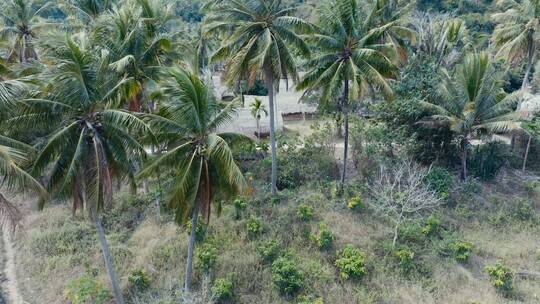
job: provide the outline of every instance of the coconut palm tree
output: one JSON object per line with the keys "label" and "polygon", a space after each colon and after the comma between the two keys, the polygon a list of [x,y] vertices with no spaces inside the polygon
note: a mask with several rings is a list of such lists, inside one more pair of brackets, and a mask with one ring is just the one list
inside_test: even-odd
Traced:
{"label": "coconut palm tree", "polygon": [[26,62],[32,59],[39,59],[34,44],[40,30],[47,27],[52,27],[52,23],[45,22],[40,18],[40,14],[45,10],[52,5],[52,2],[45,2],[43,6],[38,6],[34,1],[22,0],[8,0],[0,5],[0,17],[4,23],[0,28],[0,36],[6,36],[13,40],[8,59],[10,61]]}
{"label": "coconut palm tree", "polygon": [[375,25],[373,21],[379,9],[373,6],[366,17],[359,8],[357,0],[334,0],[326,3],[320,11],[320,18],[319,31],[310,38],[314,44],[317,54],[309,63],[310,68],[296,89],[318,89],[322,90],[321,102],[334,102],[336,96],[342,95],[338,103],[343,115],[344,127],[344,149],[341,185],[345,184],[348,153],[349,125],[349,111],[350,101],[356,101],[369,91],[370,86],[377,88],[388,98],[393,94],[387,79],[397,76],[397,68],[395,64],[396,57],[396,49],[392,43],[381,43],[387,30],[395,24],[393,22],[381,25]]}
{"label": "coconut palm tree", "polygon": [[174,18],[172,5],[159,0],[136,0],[129,1],[101,16],[101,25],[97,25],[96,35],[104,48],[108,50],[113,61],[110,65],[120,76],[129,79],[122,86],[123,100],[127,100],[129,109],[136,112],[143,110],[143,104],[146,98],[145,94],[148,88],[149,84],[157,80],[159,67],[169,60],[168,56],[172,56],[172,36],[167,30],[167,23]]}
{"label": "coconut palm tree", "polygon": [[537,59],[537,51],[540,41],[540,0],[526,0],[520,1],[507,0],[503,1],[498,1],[503,12],[494,14],[493,18],[498,24],[493,34],[493,40],[500,49],[497,55],[503,55],[512,63],[517,64],[521,64],[523,59],[526,59],[526,68],[522,84],[522,88],[526,88],[530,82],[529,78],[534,64]]}
{"label": "coconut palm tree", "polygon": [[113,180],[133,176],[136,163],[141,161],[145,153],[143,148],[137,141],[137,135],[149,131],[144,123],[132,114],[114,107],[118,89],[123,84],[107,72],[107,55],[105,51],[98,56],[98,52],[91,48],[86,35],[82,33],[63,39],[62,43],[47,51],[45,59],[51,63],[50,68],[44,72],[44,85],[42,98],[24,100],[29,107],[13,120],[25,121],[30,124],[40,123],[52,125],[57,128],[47,136],[47,141],[40,147],[32,171],[38,176],[46,175],[45,180],[46,189],[56,198],[72,198],[73,216],[78,211],[86,210],[90,218],[96,225],[106,265],[111,281],[115,298],[117,303],[124,303],[122,292],[119,286],[102,223],[101,216],[102,212],[110,208],[113,202],[112,198]]}
{"label": "coconut palm tree", "polygon": [[222,76],[230,87],[241,79],[247,79],[250,84],[254,82],[258,74],[262,73],[268,89],[270,120],[270,134],[272,161],[271,178],[271,189],[272,195],[276,195],[277,169],[277,152],[275,132],[276,113],[274,92],[281,79],[292,79],[295,83],[298,79],[297,63],[294,58],[293,51],[305,56],[310,53],[307,43],[298,34],[312,29],[311,25],[299,18],[292,15],[295,11],[295,7],[285,7],[280,0],[262,0],[244,1],[224,0],[222,1],[215,1],[212,12],[206,20],[206,34],[221,33],[223,38],[222,44],[212,57],[213,61],[227,59],[224,72]]}
{"label": "coconut palm tree", "polygon": [[495,133],[504,133],[521,128],[519,114],[514,111],[520,98],[520,93],[506,94],[502,89],[502,84],[498,76],[492,68],[487,53],[482,52],[467,55],[462,65],[458,67],[454,77],[444,73],[446,80],[439,91],[440,97],[433,101],[424,101],[420,104],[433,113],[431,120],[436,122],[442,126],[450,128],[460,141],[461,151],[461,175],[463,179],[467,178],[467,152],[470,141],[473,136],[488,135]]}
{"label": "coconut palm tree", "polygon": [[540,121],[536,118],[524,124],[524,129],[526,132],[528,136],[527,144],[526,145],[524,157],[522,165],[522,172],[524,173],[526,169],[526,166],[530,150],[531,144],[533,139],[536,139],[540,137]]}
{"label": "coconut palm tree", "polygon": [[251,109],[251,113],[254,118],[256,119],[257,133],[257,137],[260,142],[261,127],[260,129],[260,122],[262,115],[260,114],[265,114],[263,115],[268,116],[268,111],[267,111],[265,106],[259,98],[255,98],[254,102],[250,105]]}
{"label": "coconut palm tree", "polygon": [[[245,188],[246,184],[240,168],[236,164],[229,146],[229,142],[245,138],[241,135],[232,133],[216,133],[218,128],[231,120],[233,114],[232,105],[225,107],[218,103],[212,92],[198,76],[196,72],[192,72],[176,68],[170,68],[168,77],[163,84],[163,92],[168,99],[160,109],[159,115],[151,114],[146,115],[150,125],[154,128],[156,138],[168,146],[169,150],[150,164],[138,175],[142,177],[157,173],[162,168],[171,168],[176,175],[170,185],[168,201],[171,208],[175,211],[177,224],[185,224],[191,217],[191,230],[190,234],[184,286],[186,294],[190,292],[192,276],[192,264],[195,247],[195,234],[199,212],[203,215],[208,223],[210,216],[212,204],[218,204],[224,199],[242,192]],[[221,209],[218,205],[217,210]]]}

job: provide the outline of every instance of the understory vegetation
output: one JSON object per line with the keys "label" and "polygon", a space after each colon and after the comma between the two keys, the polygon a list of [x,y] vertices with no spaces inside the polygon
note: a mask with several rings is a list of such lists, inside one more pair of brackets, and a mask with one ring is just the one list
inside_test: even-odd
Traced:
{"label": "understory vegetation", "polygon": [[6,250],[1,265],[6,270],[0,293],[33,304],[134,304],[287,303],[304,304],[361,303],[436,303],[475,304],[540,303],[540,0],[105,0],[0,0],[0,221]]}

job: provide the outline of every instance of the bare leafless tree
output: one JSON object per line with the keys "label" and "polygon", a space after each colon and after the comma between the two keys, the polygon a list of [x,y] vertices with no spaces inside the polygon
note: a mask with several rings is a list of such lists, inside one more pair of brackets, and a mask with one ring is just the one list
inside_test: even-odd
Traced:
{"label": "bare leafless tree", "polygon": [[378,177],[371,181],[369,187],[373,197],[369,204],[380,214],[391,220],[394,224],[394,229],[393,248],[398,238],[398,232],[401,225],[405,221],[424,216],[443,203],[443,201],[434,190],[430,189],[425,183],[425,179],[430,170],[423,167],[411,160],[403,160],[392,166],[387,166],[381,163]]}

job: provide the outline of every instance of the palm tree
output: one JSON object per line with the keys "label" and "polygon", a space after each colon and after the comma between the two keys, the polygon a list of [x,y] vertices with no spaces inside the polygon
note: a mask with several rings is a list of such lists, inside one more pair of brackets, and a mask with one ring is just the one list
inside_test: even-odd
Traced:
{"label": "palm tree", "polygon": [[104,51],[99,58],[95,50],[87,47],[92,43],[87,43],[88,37],[83,33],[64,39],[62,43],[47,51],[46,60],[51,63],[50,69],[44,72],[44,77],[47,81],[43,89],[43,98],[26,100],[28,107],[17,119],[32,124],[41,122],[57,127],[48,137],[46,143],[40,148],[33,167],[34,173],[40,176],[46,174],[46,188],[57,198],[72,198],[72,208],[74,217],[78,210],[86,210],[90,218],[96,225],[108,273],[110,277],[116,302],[124,304],[122,292],[119,286],[102,224],[101,213],[112,206],[113,178],[133,177],[135,165],[145,154],[143,147],[137,141],[136,134],[150,131],[144,123],[132,114],[113,107],[118,89],[122,84],[107,72],[107,57]]}
{"label": "palm tree", "polygon": [[260,129],[260,126],[261,114],[263,114],[268,117],[268,111],[267,111],[265,106],[259,98],[255,98],[255,101],[250,105],[251,109],[251,113],[254,118],[256,119],[257,133],[257,137],[260,142],[261,127]]}
{"label": "palm tree", "polygon": [[51,6],[52,2],[45,2],[43,6],[38,6],[34,1],[22,0],[8,0],[0,5],[0,17],[3,21],[4,25],[0,29],[0,36],[6,36],[11,38],[13,42],[8,59],[10,61],[26,62],[32,59],[39,59],[34,44],[40,30],[54,24],[41,21],[40,14],[49,7]]}
{"label": "palm tree", "polygon": [[212,203],[218,204],[224,199],[242,192],[245,188],[245,181],[241,171],[235,162],[228,143],[245,137],[241,135],[232,133],[215,133],[218,128],[231,120],[233,112],[231,106],[224,107],[217,102],[212,92],[198,76],[196,72],[190,72],[177,68],[170,68],[168,78],[163,84],[163,92],[169,98],[168,102],[161,107],[159,115],[147,114],[148,121],[154,129],[156,138],[170,147],[168,151],[147,166],[139,175],[143,177],[159,172],[159,168],[171,168],[176,175],[168,191],[169,195],[168,199],[169,205],[175,212],[177,224],[184,224],[191,216],[191,229],[186,267],[184,288],[186,293],[190,292],[192,276],[192,264],[195,247],[195,233],[199,213],[203,213],[204,219],[209,220]]}
{"label": "palm tree", "polygon": [[434,101],[426,101],[420,102],[424,107],[434,113],[430,118],[434,121],[440,123],[454,132],[460,141],[461,151],[461,175],[463,179],[467,178],[467,151],[471,137],[477,135],[487,135],[495,133],[504,133],[513,130],[520,129],[520,118],[515,108],[520,98],[520,93],[507,94],[503,91],[500,79],[492,69],[487,53],[481,52],[467,55],[462,65],[458,67],[456,73],[453,78],[444,73],[446,80],[439,93],[441,97]]}
{"label": "palm tree", "polygon": [[528,136],[527,145],[526,145],[524,157],[522,167],[522,172],[524,173],[525,171],[528,158],[530,150],[530,148],[533,138],[537,138],[540,137],[540,121],[536,118],[524,124],[524,130],[527,132]]}
{"label": "palm tree", "polygon": [[[21,192],[31,190],[39,194],[41,197],[45,197],[45,191],[41,185],[28,173],[22,168],[30,164],[28,155],[36,151],[28,145],[10,138],[3,135],[3,129],[0,129],[0,178],[4,190]],[[16,100],[26,88],[23,83],[16,80],[4,80],[0,77],[0,121],[5,121],[7,114],[12,112],[14,106],[16,106]],[[0,192],[0,220],[1,224],[10,223],[14,229],[20,220],[20,214],[17,208],[9,201],[5,195]]]}
{"label": "palm tree", "polygon": [[292,16],[295,11],[294,7],[284,7],[280,0],[261,0],[245,1],[224,0],[215,2],[212,12],[206,21],[206,33],[226,33],[220,47],[213,56],[212,61],[227,59],[225,70],[222,76],[231,87],[237,80],[247,79],[250,84],[254,82],[259,72],[263,74],[268,91],[270,118],[270,134],[272,161],[271,186],[272,195],[276,195],[277,169],[277,152],[275,132],[276,115],[275,110],[274,90],[280,79],[292,79],[295,83],[298,79],[297,65],[293,55],[293,50],[306,57],[310,52],[308,46],[298,33],[302,31],[306,32],[312,29],[311,25],[299,18]]}
{"label": "palm tree", "polygon": [[378,88],[386,97],[392,96],[392,90],[387,80],[397,74],[395,46],[391,43],[381,43],[386,31],[393,26],[393,22],[381,25],[374,25],[373,20],[379,9],[374,5],[366,17],[358,7],[358,0],[335,0],[324,5],[320,13],[319,32],[310,38],[314,43],[317,54],[309,63],[310,69],[299,84],[296,89],[322,89],[321,102],[333,102],[335,96],[341,93],[341,100],[337,103],[343,114],[344,128],[344,145],[343,166],[341,178],[341,185],[345,184],[348,153],[349,125],[349,100],[355,101],[368,92],[370,86]]}
{"label": "palm tree", "polygon": [[156,81],[159,73],[159,67],[168,61],[172,51],[172,37],[167,31],[167,24],[174,17],[171,5],[158,0],[137,0],[127,2],[119,8],[114,9],[101,17],[102,24],[97,26],[96,35],[104,48],[108,50],[113,61],[110,65],[119,75],[129,80],[122,85],[123,99],[129,102],[128,108],[132,111],[140,112],[145,98],[144,94],[150,82]]}
{"label": "palm tree", "polygon": [[509,0],[500,2],[502,6],[501,8],[504,12],[492,15],[494,19],[498,24],[493,34],[493,40],[500,49],[497,55],[504,55],[511,63],[520,64],[526,58],[526,66],[525,73],[522,84],[522,88],[526,88],[529,84],[529,80],[533,65],[537,58],[537,50],[540,40],[540,0],[527,0],[519,1]]}

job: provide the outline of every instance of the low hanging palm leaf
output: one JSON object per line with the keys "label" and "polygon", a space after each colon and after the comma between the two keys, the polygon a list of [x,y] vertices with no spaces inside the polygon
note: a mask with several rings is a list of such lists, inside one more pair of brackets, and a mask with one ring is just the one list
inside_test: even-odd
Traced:
{"label": "low hanging palm leaf", "polygon": [[212,203],[218,204],[217,211],[221,209],[220,205],[221,200],[243,192],[246,187],[245,181],[241,171],[234,159],[229,146],[230,142],[246,138],[242,135],[231,133],[216,133],[217,129],[230,121],[234,113],[230,105],[225,107],[217,102],[211,90],[193,73],[172,67],[169,71],[169,77],[163,84],[163,92],[169,99],[162,107],[158,115],[146,114],[148,121],[155,131],[155,135],[158,140],[166,144],[169,148],[167,152],[148,165],[139,175],[144,177],[158,172],[164,168],[171,168],[175,176],[170,185],[168,201],[170,207],[175,211],[177,223],[182,224],[191,216],[192,230],[189,248],[186,276],[185,291],[189,291],[191,280],[191,259],[193,255],[197,218],[200,210],[208,222],[210,216]]}
{"label": "low hanging palm leaf", "polygon": [[503,12],[494,14],[493,18],[498,24],[493,34],[493,40],[500,49],[497,55],[504,55],[511,63],[520,64],[526,59],[527,63],[522,85],[522,89],[529,85],[529,78],[534,63],[537,59],[537,50],[540,45],[540,0],[525,0],[519,1],[509,0],[507,1],[499,1],[499,5]]}
{"label": "low hanging palm leaf", "polygon": [[487,53],[475,53],[467,56],[462,65],[457,68],[456,76],[452,77],[445,73],[446,82],[442,86],[440,90],[440,97],[434,102],[422,101],[422,105],[433,113],[431,120],[439,125],[447,127],[456,134],[461,141],[462,155],[462,178],[467,178],[467,150],[469,142],[472,136],[485,135],[496,133],[504,133],[521,128],[520,116],[515,110],[520,98],[520,93],[506,94],[502,89],[502,84],[498,75],[493,72]]}
{"label": "low hanging palm leaf", "polygon": [[314,44],[317,55],[309,63],[310,69],[299,84],[297,89],[313,89],[322,90],[321,102],[336,102],[340,94],[342,99],[338,103],[343,112],[345,128],[345,144],[341,184],[345,183],[348,146],[348,124],[349,100],[355,101],[369,90],[369,85],[377,88],[386,96],[391,97],[392,90],[387,80],[396,76],[397,68],[395,64],[396,54],[396,49],[393,43],[381,43],[389,29],[394,27],[394,21],[381,25],[375,24],[377,14],[382,11],[376,5],[371,8],[367,16],[359,9],[357,0],[337,0],[326,3],[320,12],[319,32],[310,37]]}
{"label": "low hanging palm leaf", "polygon": [[270,136],[272,156],[271,190],[272,195],[276,195],[277,171],[277,151],[275,136],[275,130],[276,116],[274,102],[274,88],[281,79],[297,81],[298,77],[297,65],[294,56],[294,52],[307,57],[310,52],[308,45],[299,33],[311,31],[313,26],[297,17],[293,17],[296,7],[284,7],[281,0],[259,0],[247,1],[224,0],[220,1],[212,1],[212,12],[205,21],[205,33],[210,34],[216,34],[223,38],[221,46],[212,57],[212,61],[227,60],[222,78],[231,86],[239,81],[247,79],[249,84],[253,84],[257,77],[262,72],[266,81],[268,91],[270,116]]}

